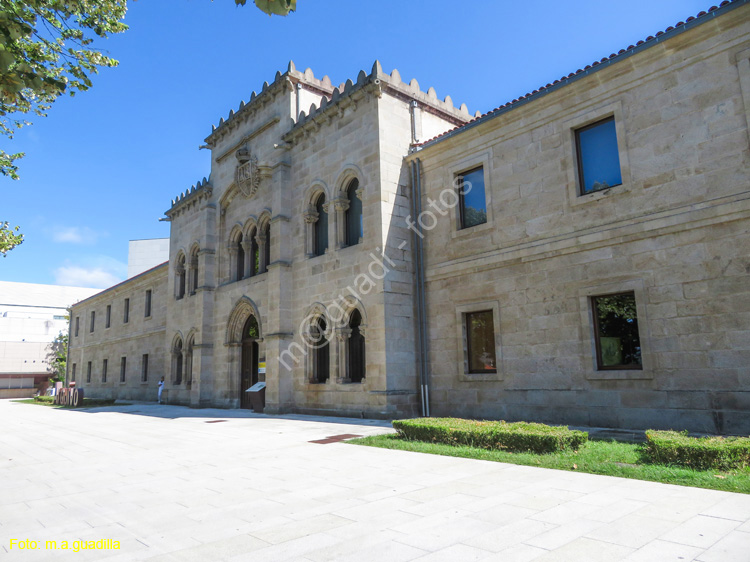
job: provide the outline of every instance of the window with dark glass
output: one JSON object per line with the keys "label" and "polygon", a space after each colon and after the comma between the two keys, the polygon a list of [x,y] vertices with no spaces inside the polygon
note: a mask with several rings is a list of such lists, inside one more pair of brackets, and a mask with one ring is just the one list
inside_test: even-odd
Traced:
{"label": "window with dark glass", "polygon": [[186,268],[185,270],[186,262],[184,254],[180,254],[178,258],[177,264],[175,269],[176,281],[176,288],[175,295],[177,299],[181,299],[185,296],[186,288]]}
{"label": "window with dark glass", "polygon": [[109,328],[111,325],[111,305],[107,305],[106,309],[105,322],[105,328]]}
{"label": "window with dark glass", "polygon": [[485,189],[484,170],[481,166],[458,175],[458,187],[461,228],[467,228],[478,225],[483,224],[487,222],[487,213]]}
{"label": "window with dark glass", "polygon": [[354,383],[362,381],[365,377],[365,369],[366,365],[365,352],[365,339],[360,328],[362,321],[361,313],[355,309],[350,316],[349,326],[351,333],[348,343],[349,380]]}
{"label": "window with dark glass", "polygon": [[95,326],[95,311],[91,311],[90,322],[90,332],[94,332]]}
{"label": "window with dark glass", "polygon": [[264,250],[264,255],[265,267],[263,272],[266,272],[271,262],[271,231],[270,222],[267,222],[263,230],[265,239]]}
{"label": "window with dark glass", "polygon": [[79,335],[79,329],[80,321],[80,317],[77,316],[75,319],[74,337],[78,337]]}
{"label": "window with dark glass", "polygon": [[578,164],[580,192],[586,194],[622,184],[620,164],[614,116],[576,130],[576,145]]}
{"label": "window with dark glass", "polygon": [[320,194],[315,203],[315,209],[318,214],[318,218],[314,225],[313,232],[314,239],[313,244],[314,252],[317,257],[324,254],[328,247],[328,214],[325,210],[325,194]]}
{"label": "window with dark glass", "polygon": [[359,181],[355,177],[349,184],[347,188],[347,197],[349,206],[345,214],[346,236],[346,246],[352,246],[358,244],[360,239],[363,238],[362,202],[357,193],[359,186]]}
{"label": "window with dark glass", "polygon": [[123,318],[123,323],[126,323],[125,324],[129,322],[129,309],[130,299],[125,297],[124,301]]}
{"label": "window with dark glass", "polygon": [[145,317],[151,317],[152,292],[151,290],[146,290],[145,295]]}
{"label": "window with dark glass", "polygon": [[469,373],[497,373],[494,329],[493,312],[489,310],[467,313],[465,314],[466,328],[468,365]]}
{"label": "window with dark glass", "polygon": [[86,383],[91,383],[92,366],[92,362],[90,360],[87,364]]}
{"label": "window with dark glass", "polygon": [[71,378],[71,382],[75,382],[76,378],[76,366],[77,366],[74,362],[72,366]]}
{"label": "window with dark glass", "polygon": [[241,233],[237,240],[237,248],[236,271],[236,280],[240,280],[244,278],[245,260],[245,251],[243,245],[243,237]]}
{"label": "window with dark glass", "polygon": [[599,370],[618,369],[642,369],[642,361],[635,296],[632,292],[593,297],[592,302],[593,306],[597,364]]}
{"label": "window with dark glass", "polygon": [[107,381],[108,360],[109,359],[104,359],[102,365],[102,383],[106,383]]}
{"label": "window with dark glass", "polygon": [[124,383],[126,379],[126,357],[122,357],[121,359],[120,370],[120,383]]}
{"label": "window with dark glass", "polygon": [[314,381],[320,383],[324,383],[329,379],[330,365],[330,355],[329,342],[326,336],[327,324],[323,317],[319,317],[312,327],[312,340],[314,347]]}
{"label": "window with dark glass", "polygon": [[147,382],[148,378],[148,361],[149,357],[148,354],[143,354],[142,357],[142,376],[141,381],[143,382]]}
{"label": "window with dark glass", "polygon": [[250,276],[254,276],[260,273],[260,252],[257,237],[257,229],[253,228],[250,234],[250,257],[251,261]]}
{"label": "window with dark glass", "polygon": [[182,383],[183,375],[183,342],[179,337],[174,345],[173,354],[173,378],[174,384],[179,385]]}

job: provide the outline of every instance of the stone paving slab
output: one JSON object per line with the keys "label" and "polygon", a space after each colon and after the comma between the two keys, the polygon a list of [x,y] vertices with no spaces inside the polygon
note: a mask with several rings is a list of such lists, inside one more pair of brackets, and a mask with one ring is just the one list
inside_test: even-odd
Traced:
{"label": "stone paving slab", "polygon": [[[369,435],[392,431],[388,422],[294,415],[267,416],[239,410],[195,409],[146,403],[87,410],[59,410],[0,399],[0,559],[11,561],[61,560],[154,561],[399,561],[647,561],[750,562],[750,496],[578,473],[355,446],[330,438],[346,434]],[[120,549],[73,551],[75,541],[108,540],[119,542]],[[22,550],[10,540],[38,540],[38,548]]]}

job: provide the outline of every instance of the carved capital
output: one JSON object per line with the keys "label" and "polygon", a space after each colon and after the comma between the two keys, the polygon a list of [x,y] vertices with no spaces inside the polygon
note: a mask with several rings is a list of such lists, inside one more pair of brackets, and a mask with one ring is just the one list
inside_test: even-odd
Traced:
{"label": "carved capital", "polygon": [[343,343],[347,341],[351,336],[352,332],[351,328],[346,327],[344,328],[338,328],[336,331],[336,336],[339,341]]}
{"label": "carved capital", "polygon": [[363,188],[361,186],[357,188],[355,192],[357,197],[360,201],[362,200]]}
{"label": "carved capital", "polygon": [[339,197],[333,201],[336,211],[340,211],[344,212],[344,211],[348,210],[350,205],[348,200],[344,197]]}
{"label": "carved capital", "polygon": [[311,224],[317,222],[319,218],[319,214],[311,205],[303,216],[306,223]]}

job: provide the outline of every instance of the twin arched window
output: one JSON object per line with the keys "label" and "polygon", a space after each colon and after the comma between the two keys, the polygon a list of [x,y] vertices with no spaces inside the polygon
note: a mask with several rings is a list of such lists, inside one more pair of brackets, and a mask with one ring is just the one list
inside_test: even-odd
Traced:
{"label": "twin arched window", "polygon": [[346,196],[348,203],[348,207],[345,213],[345,242],[346,246],[352,246],[358,244],[363,235],[362,212],[362,202],[358,194],[359,186],[359,180],[356,177],[349,182],[346,191]]}
{"label": "twin arched window", "polygon": [[185,262],[186,262],[184,254],[180,253],[177,259],[175,270],[175,296],[177,299],[181,299],[185,296],[186,288],[186,275]]}
{"label": "twin arched window", "polygon": [[230,252],[234,252],[234,258],[232,264],[232,278],[236,281],[251,277],[258,274],[265,273],[270,262],[270,222],[266,222],[261,228],[253,227],[245,238],[242,233],[238,233],[235,240],[230,246]]}
{"label": "twin arched window", "polygon": [[[338,362],[339,382],[361,383],[365,380],[366,372],[365,339],[363,320],[361,312],[354,308],[345,324],[339,330],[338,345],[339,358]],[[309,381],[313,383],[326,383],[330,377],[330,361],[331,347],[329,338],[330,334],[326,317],[322,315],[317,317],[311,322],[308,345],[312,347],[312,352],[309,356],[311,360],[308,364]]]}

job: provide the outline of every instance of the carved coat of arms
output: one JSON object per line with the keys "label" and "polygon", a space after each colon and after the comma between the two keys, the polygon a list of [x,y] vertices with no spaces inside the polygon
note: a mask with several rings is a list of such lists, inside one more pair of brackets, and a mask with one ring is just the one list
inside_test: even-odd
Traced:
{"label": "carved coat of arms", "polygon": [[252,198],[258,190],[261,180],[261,176],[257,160],[247,149],[243,148],[237,151],[236,156],[238,163],[235,173],[235,181],[241,193],[247,198]]}

